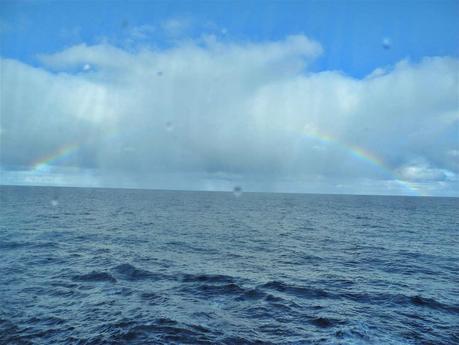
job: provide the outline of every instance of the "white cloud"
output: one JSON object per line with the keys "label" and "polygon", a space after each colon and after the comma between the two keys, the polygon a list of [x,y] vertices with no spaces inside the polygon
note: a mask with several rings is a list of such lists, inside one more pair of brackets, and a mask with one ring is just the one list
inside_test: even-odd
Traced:
{"label": "white cloud", "polygon": [[412,181],[447,181],[456,179],[456,174],[446,169],[433,168],[426,161],[421,159],[422,160],[416,160],[405,165],[400,168],[400,176],[407,180]]}
{"label": "white cloud", "polygon": [[141,26],[137,26],[130,28],[129,27],[128,33],[131,39],[136,40],[144,40],[149,38],[154,34],[156,30],[154,26],[150,25],[139,25]]}
{"label": "white cloud", "polygon": [[308,72],[307,66],[322,54],[321,45],[299,34],[277,42],[247,43],[222,42],[212,35],[198,40],[184,40],[170,48],[161,50],[144,48],[131,52],[106,44],[92,46],[76,45],[55,54],[40,56],[44,67],[35,68],[14,60],[2,59],[2,164],[4,171],[27,171],[33,162],[70,143],[78,143],[80,148],[73,160],[54,163],[84,169],[104,181],[110,176],[128,186],[199,188],[224,188],[236,182],[245,189],[328,192],[406,193],[399,180],[410,180],[429,193],[456,193],[458,168],[450,153],[458,150],[457,129],[459,121],[457,75],[459,64],[454,58],[427,58],[416,64],[403,61],[392,68],[378,69],[365,79],[355,79],[336,71]]}
{"label": "white cloud", "polygon": [[172,18],[163,22],[161,26],[163,30],[168,36],[175,37],[185,34],[191,27],[192,24],[190,19],[188,18]]}

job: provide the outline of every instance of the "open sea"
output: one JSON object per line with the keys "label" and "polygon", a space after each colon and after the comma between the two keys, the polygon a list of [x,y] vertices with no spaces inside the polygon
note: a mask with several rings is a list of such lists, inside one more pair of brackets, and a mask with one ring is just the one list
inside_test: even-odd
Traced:
{"label": "open sea", "polygon": [[459,344],[459,198],[446,198],[245,193],[238,197],[231,193],[1,186],[0,194],[0,344],[397,344]]}

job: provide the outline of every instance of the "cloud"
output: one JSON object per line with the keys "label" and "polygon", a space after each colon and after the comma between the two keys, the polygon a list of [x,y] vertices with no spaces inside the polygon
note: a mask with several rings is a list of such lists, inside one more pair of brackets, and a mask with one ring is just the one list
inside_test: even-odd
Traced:
{"label": "cloud", "polygon": [[141,26],[137,26],[130,28],[129,27],[128,33],[130,37],[134,40],[144,40],[149,38],[156,30],[154,26],[150,25],[139,25]]}
{"label": "cloud", "polygon": [[401,167],[399,172],[402,177],[407,180],[414,181],[427,181],[425,182],[434,181],[446,181],[453,180],[457,179],[457,175],[452,172],[445,169],[433,168],[428,163],[423,160],[418,160],[409,163]]}
{"label": "cloud", "polygon": [[171,37],[176,37],[180,36],[184,34],[191,28],[192,24],[191,20],[188,18],[171,18],[161,23],[161,27],[165,34]]}
{"label": "cloud", "polygon": [[402,61],[389,69],[378,69],[366,78],[356,79],[337,71],[310,72],[307,67],[323,54],[320,44],[302,35],[293,35],[280,41],[260,42],[221,42],[214,36],[205,36],[196,40],[180,40],[172,47],[165,49],[140,48],[135,51],[129,51],[107,44],[92,45],[80,44],[50,55],[40,55],[42,67],[33,67],[14,60],[2,59],[2,104],[1,133],[3,174],[28,171],[33,174],[34,163],[70,144],[78,144],[78,150],[71,158],[47,162],[63,180],[62,168],[81,169],[102,184],[161,188],[226,189],[235,184],[254,190],[376,193],[380,194],[417,193],[416,189],[432,194],[457,194],[457,137],[459,120],[457,84],[458,59],[444,57],[426,58],[417,63]]}

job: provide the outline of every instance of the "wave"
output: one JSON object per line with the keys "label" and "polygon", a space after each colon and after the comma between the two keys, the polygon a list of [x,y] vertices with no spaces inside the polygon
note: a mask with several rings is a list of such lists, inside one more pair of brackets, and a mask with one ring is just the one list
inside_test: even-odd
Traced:
{"label": "wave", "polygon": [[134,266],[128,263],[124,263],[112,268],[112,271],[116,273],[118,277],[122,279],[134,281],[137,280],[142,280],[150,278],[157,277],[155,274],[147,270],[137,268]]}
{"label": "wave", "polygon": [[356,292],[352,292],[347,292],[336,296],[360,303],[379,304],[392,304],[400,306],[405,305],[410,305],[420,307],[424,307],[456,313],[459,313],[459,305],[446,305],[432,298],[424,297],[420,295],[412,295],[414,296],[400,294],[380,293],[374,293]]}
{"label": "wave", "polygon": [[142,292],[140,295],[141,299],[145,301],[157,303],[164,303],[167,299],[167,297],[166,297],[161,294],[153,292]]}
{"label": "wave", "polygon": [[29,242],[23,241],[25,242],[11,241],[0,241],[0,249],[3,250],[10,250],[26,248],[43,249],[56,248],[58,247],[58,243],[49,241],[43,241]]}
{"label": "wave", "polygon": [[327,328],[335,326],[341,323],[340,321],[335,319],[323,317],[317,317],[310,320],[310,323],[320,328]]}
{"label": "wave", "polygon": [[[210,335],[212,331],[204,326],[200,325],[182,323],[166,317],[162,317],[146,323],[137,322],[132,320],[124,320],[105,324],[99,330],[99,334],[109,335],[105,339],[99,338],[95,343],[129,343],[150,344],[154,343],[181,344],[212,344]],[[82,338],[79,343],[86,343]]]}
{"label": "wave", "polygon": [[235,278],[225,275],[221,275],[215,274],[217,275],[209,274],[183,274],[182,277],[182,281],[185,282],[197,282],[202,283],[200,282],[213,283],[233,283],[235,282]]}
{"label": "wave", "polygon": [[409,301],[413,304],[417,306],[428,307],[434,309],[439,309],[459,314],[459,306],[457,305],[447,305],[440,302],[432,298],[429,298],[423,297],[419,295],[417,295],[409,297]]}
{"label": "wave", "polygon": [[77,275],[72,278],[73,281],[88,282],[109,282],[114,283],[118,281],[113,277],[113,276],[106,272],[104,272],[92,271],[92,272],[85,274],[81,275]]}
{"label": "wave", "polygon": [[239,284],[231,283],[227,283],[229,284],[217,285],[212,285],[208,284],[198,285],[197,290],[206,295],[238,295],[243,294],[246,290],[238,285]]}
{"label": "wave", "polygon": [[325,298],[331,296],[328,292],[322,289],[303,286],[298,286],[290,284],[285,283],[280,281],[270,281],[260,286],[261,288],[266,289],[274,290],[280,292],[294,295],[298,297],[309,298]]}
{"label": "wave", "polygon": [[32,244],[28,242],[6,241],[0,241],[0,249],[5,250],[10,250],[17,249],[30,246]]}

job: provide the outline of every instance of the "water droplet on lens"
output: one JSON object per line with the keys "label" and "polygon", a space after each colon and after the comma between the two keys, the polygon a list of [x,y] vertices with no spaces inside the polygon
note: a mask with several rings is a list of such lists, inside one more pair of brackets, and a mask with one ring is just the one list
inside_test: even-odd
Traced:
{"label": "water droplet on lens", "polygon": [[54,207],[58,206],[59,203],[58,200],[54,199],[52,200],[51,201],[51,205]]}
{"label": "water droplet on lens", "polygon": [[391,48],[391,40],[388,38],[384,38],[382,41],[382,47],[387,50]]}
{"label": "water droplet on lens", "polygon": [[233,190],[233,192],[234,196],[239,197],[242,195],[242,188],[239,186],[235,186]]}
{"label": "water droplet on lens", "polygon": [[172,131],[173,129],[173,123],[171,121],[167,121],[165,124],[166,130],[168,131]]}

